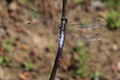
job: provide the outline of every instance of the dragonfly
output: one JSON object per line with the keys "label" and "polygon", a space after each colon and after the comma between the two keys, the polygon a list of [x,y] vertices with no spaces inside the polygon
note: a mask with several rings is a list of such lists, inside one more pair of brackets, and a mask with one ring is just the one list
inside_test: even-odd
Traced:
{"label": "dragonfly", "polygon": [[[93,21],[79,22],[67,22],[66,27],[67,25],[66,30],[67,35],[76,41],[79,41],[88,42],[101,40],[101,36],[99,34],[95,33],[90,33],[91,30],[92,32],[96,29],[105,25],[105,22],[99,20],[95,20]],[[43,17],[38,17],[40,21],[40,23],[39,22],[34,24],[35,23],[29,22],[26,24],[27,28],[31,30],[33,29],[33,30],[35,29],[36,31],[39,30],[40,26],[37,26],[41,23],[46,24],[48,25],[46,26],[50,26],[54,27],[51,29],[55,29],[53,30],[58,32],[56,33],[59,34],[60,27],[60,23],[58,21],[51,18],[48,18],[44,16],[45,17],[41,16]],[[32,15],[37,13],[38,14],[40,13],[35,12],[35,11],[34,9],[30,9],[30,13],[32,13]]]}

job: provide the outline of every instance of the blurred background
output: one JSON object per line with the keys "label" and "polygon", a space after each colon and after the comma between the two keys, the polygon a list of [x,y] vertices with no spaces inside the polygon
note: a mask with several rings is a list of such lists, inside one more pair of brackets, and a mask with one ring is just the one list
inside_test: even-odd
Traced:
{"label": "blurred background", "polygon": [[[61,18],[62,0],[0,0],[0,80],[48,80],[52,70],[58,47],[59,33],[59,25]],[[67,0],[67,10],[66,14],[68,19],[68,23],[89,21],[100,20],[106,24],[95,30],[90,32],[101,35],[101,40],[91,42],[77,41],[77,39],[71,38],[70,39],[69,34],[73,34],[71,33],[67,34],[65,42],[61,62],[60,60],[60,65],[57,72],[55,80],[120,80],[120,25],[120,0]]]}

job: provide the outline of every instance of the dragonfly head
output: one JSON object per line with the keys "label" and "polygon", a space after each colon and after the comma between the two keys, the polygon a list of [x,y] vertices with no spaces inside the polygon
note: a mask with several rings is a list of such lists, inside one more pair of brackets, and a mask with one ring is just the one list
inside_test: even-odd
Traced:
{"label": "dragonfly head", "polygon": [[68,19],[65,17],[63,17],[61,18],[62,22],[64,19],[67,24]]}

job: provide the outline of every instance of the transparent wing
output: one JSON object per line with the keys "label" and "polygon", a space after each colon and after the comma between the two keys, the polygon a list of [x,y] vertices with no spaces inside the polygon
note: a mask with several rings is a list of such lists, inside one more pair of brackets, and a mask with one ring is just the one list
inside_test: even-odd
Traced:
{"label": "transparent wing", "polygon": [[[102,21],[98,20],[94,21],[83,22],[77,23],[79,22],[73,23],[68,23],[67,26],[67,30],[66,28],[67,35],[71,36],[73,38],[75,38],[73,39],[80,41],[78,40],[87,41],[93,41],[100,40],[101,38],[99,34],[95,34],[94,32],[94,34],[88,33],[86,33],[90,31],[88,30],[90,30],[103,26],[104,24]],[[50,27],[54,33],[55,31],[55,34],[59,34],[59,25],[58,20],[53,20],[55,19],[44,17],[40,17],[40,16],[36,18],[39,18],[39,22],[35,23],[30,23],[32,22],[28,23],[27,24],[28,27],[27,28],[33,31],[34,29],[34,32],[38,32],[36,31],[40,32],[40,31],[44,24],[44,26],[49,32]],[[86,30],[88,31],[86,32],[82,32],[84,31]],[[37,15],[35,12],[34,15]]]}
{"label": "transparent wing", "polygon": [[97,28],[105,25],[105,23],[99,20],[94,21],[82,22],[70,23],[68,24],[68,28],[73,28],[71,29],[75,28],[73,29],[84,30],[89,30]]}
{"label": "transparent wing", "polygon": [[48,26],[49,25],[56,26],[60,25],[59,24],[58,20],[45,16],[41,14],[33,9],[29,9],[30,13],[30,16],[32,16],[32,18],[38,19],[40,22],[41,23]]}
{"label": "transparent wing", "polygon": [[[85,42],[89,42],[94,41],[101,40],[101,36],[98,34],[92,33],[94,34],[90,33],[93,32],[91,28],[91,30],[88,28],[81,28],[82,26],[79,28],[67,26],[66,31],[67,35],[72,37],[72,39],[73,37],[75,41],[80,41],[80,40]],[[31,31],[35,30],[33,31],[36,32],[40,33],[41,31],[40,32],[41,28],[43,32],[43,25],[39,24],[41,23],[35,24],[29,23],[31,24],[27,24],[28,27],[27,28]],[[51,24],[52,28],[52,32],[55,32],[55,34],[59,34],[59,29],[58,24],[54,24],[50,22],[49,24],[48,22],[48,26],[44,26],[45,29],[49,29],[46,31],[48,31],[51,29],[49,28]],[[85,31],[86,30],[88,31]]]}
{"label": "transparent wing", "polygon": [[77,42],[79,41],[88,42],[89,42],[101,40],[101,36],[98,34],[78,34],[80,35],[74,34],[72,34],[69,36]]}
{"label": "transparent wing", "polygon": [[29,15],[31,19],[29,22],[25,23],[26,28],[30,30],[31,31],[37,33],[35,32],[40,32],[41,30],[44,31],[41,29],[45,28],[43,29],[47,29],[48,32],[51,32],[49,34],[53,32],[56,33],[60,32],[59,31],[59,20],[54,19],[43,15],[41,14],[37,11],[33,9],[29,9],[28,12],[29,10]]}
{"label": "transparent wing", "polygon": [[[68,21],[67,26],[67,28],[71,28],[74,29],[72,28],[79,30],[89,30],[97,28],[105,25],[105,22],[103,22],[99,20],[95,20],[93,21],[81,22],[77,22],[69,23]],[[48,25],[57,26],[57,27],[61,24],[59,22],[60,22],[60,18],[59,21],[57,20],[52,18],[49,18],[45,16],[39,16],[40,21],[46,25],[47,24]],[[37,16],[37,19],[39,14],[39,13],[34,10],[35,9],[30,9],[31,15],[32,16]]]}
{"label": "transparent wing", "polygon": [[69,33],[72,38],[76,40],[74,41],[81,41],[79,40],[86,42],[94,41],[101,40],[101,36],[98,34],[98,31],[97,33],[95,28],[97,28],[105,25],[105,23],[99,20],[96,21],[90,21],[82,23],[71,23],[73,24],[69,23],[67,26],[67,30],[66,28],[67,33]]}
{"label": "transparent wing", "polygon": [[71,23],[73,24],[69,23],[68,23],[66,31],[68,32],[66,33],[69,33],[71,37],[72,38],[76,41],[82,41],[87,42],[101,40],[101,36],[97,33],[99,32],[96,32],[96,28],[106,25],[104,24],[106,23],[99,20],[95,20],[97,21],[92,21],[77,23]]}

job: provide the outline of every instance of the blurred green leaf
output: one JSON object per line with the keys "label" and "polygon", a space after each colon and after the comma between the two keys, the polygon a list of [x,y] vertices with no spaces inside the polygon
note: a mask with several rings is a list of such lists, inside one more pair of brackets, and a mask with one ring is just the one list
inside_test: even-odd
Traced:
{"label": "blurred green leaf", "polygon": [[49,44],[48,48],[51,49],[55,48],[55,45],[53,44]]}
{"label": "blurred green leaf", "polygon": [[27,0],[21,0],[23,4],[26,4],[27,2]]}
{"label": "blurred green leaf", "polygon": [[79,61],[81,65],[85,63],[85,61],[91,56],[90,52],[89,54],[81,56],[81,58],[79,58]]}
{"label": "blurred green leaf", "polygon": [[83,77],[87,77],[89,73],[88,72],[88,67],[85,65],[83,65],[79,67],[77,71],[77,74],[81,75]]}
{"label": "blurred green leaf", "polygon": [[9,43],[12,44],[14,43],[15,40],[16,39],[11,37],[9,40]]}
{"label": "blurred green leaf", "polygon": [[73,0],[75,4],[83,2],[85,0]]}
{"label": "blurred green leaf", "polygon": [[87,49],[86,48],[84,45],[82,46],[81,46],[77,48],[78,56],[79,57],[78,60],[77,68],[74,72],[73,75],[76,77],[80,76],[83,77],[87,77],[89,74],[88,68],[85,62],[86,62],[86,61],[91,55],[91,53],[86,54]]}
{"label": "blurred green leaf", "polygon": [[97,70],[98,71],[96,71],[91,75],[92,79],[97,80],[99,80],[100,75],[101,77],[101,72]]}
{"label": "blurred green leaf", "polygon": [[15,39],[11,37],[12,38],[9,38],[8,42],[2,43],[2,46],[5,51],[10,51],[12,48],[13,42],[14,44]]}
{"label": "blurred green leaf", "polygon": [[112,11],[108,13],[106,20],[107,20],[107,24],[109,28],[119,28],[120,26],[120,17],[119,12],[115,11]]}
{"label": "blurred green leaf", "polygon": [[4,61],[9,64],[10,61],[11,63],[11,61],[8,57],[4,57]]}
{"label": "blurred green leaf", "polygon": [[8,66],[11,66],[11,61],[8,57],[4,56],[0,56],[0,64],[4,64]]}
{"label": "blurred green leaf", "polygon": [[80,56],[86,52],[86,48],[84,47],[79,47],[77,50],[77,52],[79,53],[79,57]]}
{"label": "blurred green leaf", "polygon": [[2,46],[5,51],[10,51],[12,49],[12,45],[8,43],[3,43]]}
{"label": "blurred green leaf", "polygon": [[0,64],[2,64],[4,60],[3,56],[0,56]]}
{"label": "blurred green leaf", "polygon": [[113,10],[119,10],[120,6],[119,7],[120,3],[120,0],[101,0],[101,2],[104,2],[108,9]]}
{"label": "blurred green leaf", "polygon": [[23,62],[23,66],[25,71],[29,71],[33,69],[34,68],[34,64],[30,62]]}

